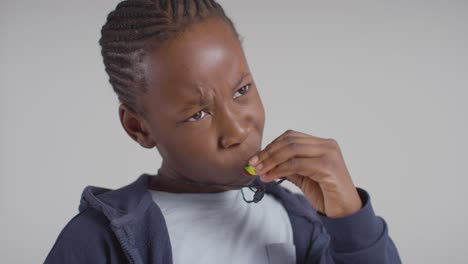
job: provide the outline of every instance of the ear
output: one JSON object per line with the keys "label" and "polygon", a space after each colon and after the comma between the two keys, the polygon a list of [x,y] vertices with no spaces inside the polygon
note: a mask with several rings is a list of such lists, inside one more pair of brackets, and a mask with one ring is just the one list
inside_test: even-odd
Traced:
{"label": "ear", "polygon": [[156,146],[156,142],[153,140],[151,132],[147,124],[145,119],[138,114],[134,112],[122,102],[119,107],[119,115],[120,121],[124,129],[129,136],[143,147],[146,148],[153,148]]}

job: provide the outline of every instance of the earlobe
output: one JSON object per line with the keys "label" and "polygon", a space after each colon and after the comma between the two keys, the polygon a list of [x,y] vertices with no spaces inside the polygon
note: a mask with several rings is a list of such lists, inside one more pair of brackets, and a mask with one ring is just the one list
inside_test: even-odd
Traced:
{"label": "earlobe", "polygon": [[151,132],[146,125],[145,120],[140,116],[136,113],[131,110],[122,102],[119,107],[119,118],[122,126],[126,132],[132,139],[145,148],[153,148],[156,146],[156,142],[152,138]]}

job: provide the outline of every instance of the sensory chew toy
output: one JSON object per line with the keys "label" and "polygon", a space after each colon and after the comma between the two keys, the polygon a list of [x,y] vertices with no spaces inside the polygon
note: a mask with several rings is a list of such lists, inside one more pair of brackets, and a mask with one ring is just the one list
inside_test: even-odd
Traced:
{"label": "sensory chew toy", "polygon": [[244,170],[250,175],[255,176],[256,174],[256,172],[255,167],[252,166],[248,164],[244,166]]}

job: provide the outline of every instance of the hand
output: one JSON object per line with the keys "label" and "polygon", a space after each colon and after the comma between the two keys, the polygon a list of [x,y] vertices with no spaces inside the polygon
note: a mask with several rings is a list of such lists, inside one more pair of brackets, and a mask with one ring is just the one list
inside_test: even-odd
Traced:
{"label": "hand", "polygon": [[339,217],[351,214],[362,208],[362,202],[347,169],[338,143],[333,139],[325,139],[294,131],[288,130],[249,160],[249,164],[256,167],[256,171],[263,181],[268,182],[278,178],[285,177],[301,189],[307,199],[317,211],[330,217]]}

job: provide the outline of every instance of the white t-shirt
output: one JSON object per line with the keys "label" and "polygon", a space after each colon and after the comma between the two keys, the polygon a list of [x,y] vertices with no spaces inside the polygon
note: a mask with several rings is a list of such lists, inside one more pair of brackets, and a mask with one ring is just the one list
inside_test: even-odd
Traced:
{"label": "white t-shirt", "polygon": [[[296,257],[291,224],[287,213],[283,205],[272,196],[267,193],[259,203],[247,203],[243,200],[240,189],[216,193],[172,193],[150,190],[153,200],[161,209],[167,225],[172,248],[174,264],[199,263],[207,264],[216,263],[271,264],[280,263],[284,264],[295,263]],[[252,197],[250,189],[244,188],[244,192],[248,201]]]}

